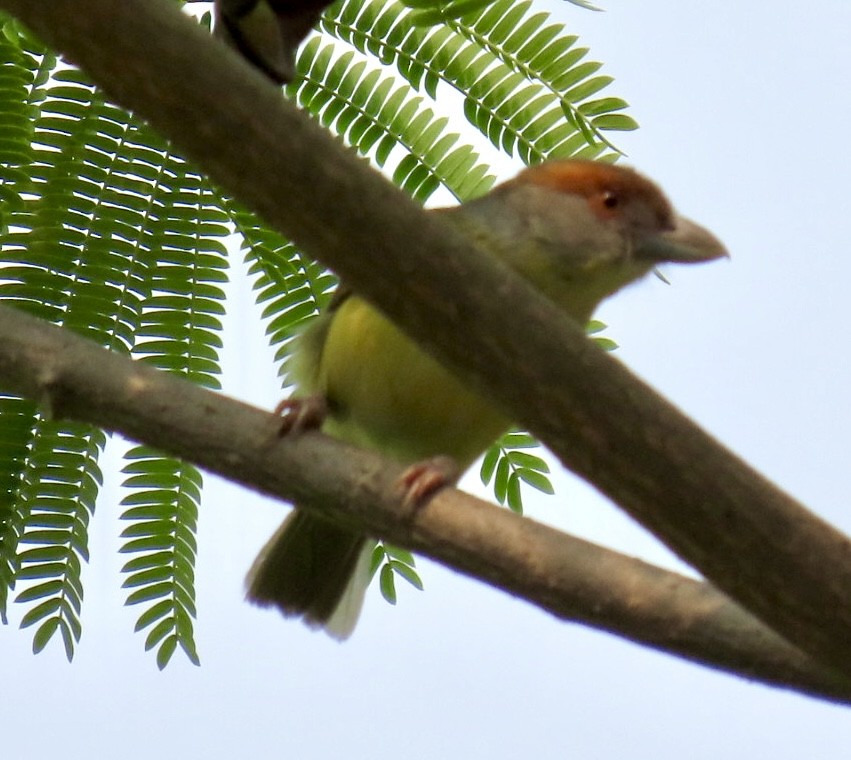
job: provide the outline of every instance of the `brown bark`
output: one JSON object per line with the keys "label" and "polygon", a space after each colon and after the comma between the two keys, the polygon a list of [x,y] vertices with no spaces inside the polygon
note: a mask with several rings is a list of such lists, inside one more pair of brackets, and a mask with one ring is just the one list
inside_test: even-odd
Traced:
{"label": "brown bark", "polygon": [[87,340],[7,307],[0,306],[0,387],[40,400],[44,410],[58,417],[91,423],[162,449],[253,488],[366,528],[371,533],[419,552],[531,602],[562,619],[583,623],[727,672],[836,701],[851,703],[851,683],[809,658],[706,583],[692,580],[568,535],[452,489],[446,489],[421,508],[403,510],[395,488],[400,468],[367,451],[352,448],[316,432],[289,439],[278,438],[279,419],[271,414],[201,388],[104,349]]}

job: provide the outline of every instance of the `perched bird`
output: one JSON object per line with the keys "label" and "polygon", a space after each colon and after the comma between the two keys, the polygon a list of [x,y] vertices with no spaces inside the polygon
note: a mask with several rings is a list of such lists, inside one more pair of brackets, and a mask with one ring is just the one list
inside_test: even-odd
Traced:
{"label": "perched bird", "polygon": [[[727,255],[723,245],[709,231],[677,215],[659,187],[631,169],[591,161],[561,160],[530,168],[482,197],[453,208],[430,211],[444,216],[523,276],[582,326],[602,300],[664,262],[704,262]],[[294,358],[299,400],[284,402],[290,421],[297,427],[320,421],[323,431],[346,441],[373,448],[409,466],[404,485],[416,498],[456,479],[512,422],[486,398],[474,393],[365,300],[354,294],[343,295],[300,337]],[[367,537],[296,508],[261,552],[247,578],[249,601],[279,608],[285,615],[302,617],[310,626],[321,626],[340,639],[350,634],[358,617],[369,578],[369,555],[374,544]]]}
{"label": "perched bird", "polygon": [[238,50],[246,59],[278,84],[288,83],[294,78],[296,53],[299,45],[317,22],[323,10],[333,0],[215,0],[216,17],[214,30],[216,34]]}

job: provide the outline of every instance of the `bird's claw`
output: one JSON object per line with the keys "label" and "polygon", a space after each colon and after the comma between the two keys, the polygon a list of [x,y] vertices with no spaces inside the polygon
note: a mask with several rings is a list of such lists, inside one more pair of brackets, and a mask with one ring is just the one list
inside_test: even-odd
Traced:
{"label": "bird's claw", "polygon": [[403,495],[403,504],[407,506],[419,506],[429,497],[439,490],[456,482],[460,474],[458,464],[449,456],[438,456],[412,464],[403,472],[398,481],[398,485]]}
{"label": "bird's claw", "polygon": [[312,395],[303,397],[284,399],[276,406],[274,412],[280,419],[278,434],[282,437],[286,435],[293,434],[320,427],[325,419],[328,411],[326,399],[321,395]]}

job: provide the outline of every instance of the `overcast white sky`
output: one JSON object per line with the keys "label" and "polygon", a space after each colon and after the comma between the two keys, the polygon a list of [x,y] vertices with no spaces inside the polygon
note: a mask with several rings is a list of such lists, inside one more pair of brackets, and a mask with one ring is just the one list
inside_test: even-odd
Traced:
{"label": "overcast white sky", "polygon": [[[93,530],[83,637],[75,662],[68,666],[58,645],[33,658],[30,633],[0,628],[0,667],[6,698],[0,719],[5,758],[142,758],[153,743],[160,758],[472,758],[654,758],[829,758],[848,751],[851,711],[727,677],[577,626],[563,624],[524,603],[421,560],[426,593],[402,587],[396,609],[372,594],[354,637],[343,645],[243,603],[242,579],[255,553],[284,513],[281,507],[210,477],[201,519],[197,634],[203,667],[189,666],[179,655],[163,674],[142,651],[142,638],[131,633],[136,611],[120,608],[114,489],[105,494]],[[851,369],[846,348],[851,321],[851,245],[849,241],[851,154],[851,3],[845,0],[790,1],[599,0],[607,12],[596,14],[553,1],[545,4],[617,79],[610,93],[626,98],[643,129],[618,140],[633,164],[660,182],[681,211],[710,227],[727,243],[733,260],[704,267],[668,270],[671,287],[653,279],[620,295],[599,312],[622,347],[617,356],[738,453],[833,523],[851,533]],[[670,555],[584,485],[559,474],[557,497],[530,505],[529,513],[616,548],[675,567]],[[277,385],[248,292],[233,303],[233,337],[227,350],[227,391],[270,408],[278,399]]]}

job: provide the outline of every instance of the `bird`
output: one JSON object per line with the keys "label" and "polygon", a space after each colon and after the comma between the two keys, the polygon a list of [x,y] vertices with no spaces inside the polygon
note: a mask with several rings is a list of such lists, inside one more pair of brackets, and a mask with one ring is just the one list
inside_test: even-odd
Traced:
{"label": "bird", "polygon": [[294,80],[296,54],[298,47],[318,21],[324,8],[333,0],[216,0],[214,33],[240,52],[242,56],[277,84],[285,84]]}
{"label": "bird", "polygon": [[[600,161],[562,159],[531,166],[484,195],[454,207],[430,210],[475,239],[481,248],[498,257],[580,325],[585,325],[602,300],[667,262],[698,263],[728,256],[725,246],[710,231],[678,214],[659,187],[633,169]],[[444,485],[452,484],[498,437],[511,428],[512,421],[486,397],[467,387],[363,297],[344,289],[299,338],[292,355],[296,393],[278,407],[289,427],[299,429],[314,426],[346,442],[372,448],[408,467],[401,487],[417,502]],[[358,619],[369,580],[372,538],[295,507],[259,554],[246,579],[248,601],[273,608],[343,640],[351,634]]]}

